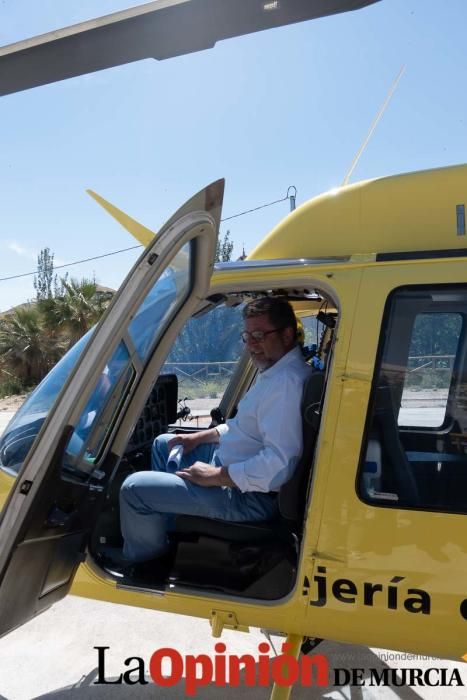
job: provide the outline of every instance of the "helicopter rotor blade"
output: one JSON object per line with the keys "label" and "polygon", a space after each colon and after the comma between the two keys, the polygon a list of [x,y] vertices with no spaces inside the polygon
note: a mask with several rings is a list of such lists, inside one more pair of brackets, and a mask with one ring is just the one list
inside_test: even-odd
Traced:
{"label": "helicopter rotor blade", "polygon": [[214,47],[217,41],[276,27],[361,8],[380,0],[157,0],[145,4],[8,45],[0,48],[0,96],[147,58],[162,60]]}

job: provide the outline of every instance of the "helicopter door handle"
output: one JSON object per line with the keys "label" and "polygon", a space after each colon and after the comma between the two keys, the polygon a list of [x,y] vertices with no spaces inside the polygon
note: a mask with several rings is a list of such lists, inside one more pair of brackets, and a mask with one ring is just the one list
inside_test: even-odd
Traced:
{"label": "helicopter door handle", "polygon": [[368,494],[371,498],[379,500],[384,500],[397,501],[399,500],[399,496],[397,494],[389,492],[379,492],[372,489],[369,489]]}

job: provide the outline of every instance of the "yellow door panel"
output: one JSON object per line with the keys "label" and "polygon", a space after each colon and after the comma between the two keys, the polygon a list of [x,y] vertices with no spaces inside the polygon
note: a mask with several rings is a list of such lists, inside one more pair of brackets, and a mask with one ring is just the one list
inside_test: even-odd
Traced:
{"label": "yellow door panel", "polygon": [[[443,289],[439,285],[452,285],[466,281],[467,265],[465,261],[436,261],[426,263],[391,263],[364,270],[345,371],[342,377],[342,394],[335,425],[335,434],[327,438],[332,447],[330,458],[324,463],[323,454],[319,454],[317,482],[326,479],[327,489],[313,495],[309,518],[309,529],[319,530],[319,538],[313,553],[313,575],[309,578],[307,620],[310,634],[387,648],[403,648],[411,651],[460,659],[467,652],[467,515],[453,512],[436,512],[420,503],[419,507],[400,507],[391,494],[382,497],[381,502],[364,503],[358,496],[356,483],[365,429],[384,310],[389,295],[395,288],[421,285],[425,288]],[[431,439],[429,433],[414,429],[409,436],[412,450],[419,449],[419,443]],[[317,496],[324,497],[320,522],[316,521],[315,512]]]}

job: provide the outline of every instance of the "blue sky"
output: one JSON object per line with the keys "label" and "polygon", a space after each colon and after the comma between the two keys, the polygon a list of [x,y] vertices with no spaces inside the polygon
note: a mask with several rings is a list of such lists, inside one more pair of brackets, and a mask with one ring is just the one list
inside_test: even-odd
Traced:
{"label": "blue sky", "polygon": [[[54,252],[56,263],[66,263],[133,245],[134,240],[84,193],[89,187],[152,229],[157,229],[192,194],[219,177],[226,177],[224,217],[285,196],[289,184],[298,187],[297,204],[340,184],[402,64],[407,66],[396,92],[353,175],[352,181],[395,173],[467,162],[467,52],[465,44],[467,1],[461,0],[383,0],[370,8],[218,43],[214,49],[162,62],[148,60],[0,98],[0,161],[1,165],[0,278],[35,270],[38,251],[47,245]],[[134,5],[123,0],[81,0],[73,3],[60,0],[1,0],[0,5],[0,46]],[[224,224],[222,231],[230,230],[238,256],[244,243],[247,253],[289,210],[285,202]],[[117,288],[138,254],[129,252],[67,269],[75,277],[95,275],[100,284]],[[34,297],[32,277],[0,282],[0,311]]]}

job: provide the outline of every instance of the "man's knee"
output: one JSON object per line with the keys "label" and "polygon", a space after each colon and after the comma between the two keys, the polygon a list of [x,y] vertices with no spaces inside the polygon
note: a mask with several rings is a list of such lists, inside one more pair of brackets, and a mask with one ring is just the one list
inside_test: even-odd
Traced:
{"label": "man's knee", "polygon": [[127,477],[123,483],[120,490],[120,507],[122,512],[131,510],[135,512],[142,513],[163,512],[167,510],[166,505],[167,500],[173,499],[174,486],[176,487],[180,479],[171,474],[161,471],[139,471]]}
{"label": "man's knee", "polygon": [[173,434],[161,434],[154,439],[153,444],[153,449],[159,452],[163,452],[168,454],[168,442],[175,437]]}
{"label": "man's knee", "polygon": [[123,483],[120,490],[120,502],[121,506],[129,505],[133,505],[135,496],[138,490],[139,484],[139,472],[128,476]]}
{"label": "man's knee", "polygon": [[152,454],[151,464],[152,470],[165,470],[169,453],[168,446],[168,442],[175,436],[172,434],[162,434],[155,438],[153,442],[151,454]]}

